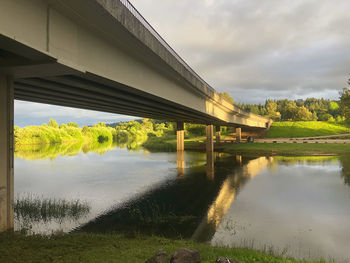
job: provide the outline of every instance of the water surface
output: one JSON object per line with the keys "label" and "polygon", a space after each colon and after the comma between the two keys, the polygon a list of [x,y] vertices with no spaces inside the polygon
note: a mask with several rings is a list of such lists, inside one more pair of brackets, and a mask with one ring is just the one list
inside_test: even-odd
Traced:
{"label": "water surface", "polygon": [[[85,202],[90,206],[89,212],[75,217],[46,220],[35,220],[29,223],[31,232],[44,233],[77,231],[100,232],[125,231],[136,231],[146,234],[155,234],[171,237],[180,237],[190,238],[220,246],[248,247],[272,251],[301,258],[333,258],[340,262],[350,262],[350,253],[348,249],[350,232],[350,179],[350,157],[267,157],[249,158],[215,153],[213,157],[215,165],[207,164],[205,153],[187,152],[183,155],[175,153],[151,153],[139,147],[119,148],[113,144],[95,145],[89,147],[75,144],[66,146],[44,146],[17,150],[15,162],[15,191],[18,198],[28,195]],[[21,217],[16,220],[16,228],[28,227],[28,221],[25,225]]]}

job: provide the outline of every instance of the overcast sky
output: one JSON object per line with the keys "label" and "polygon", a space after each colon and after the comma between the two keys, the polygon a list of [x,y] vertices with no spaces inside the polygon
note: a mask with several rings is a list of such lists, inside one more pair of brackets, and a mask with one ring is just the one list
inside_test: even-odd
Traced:
{"label": "overcast sky", "polygon": [[[166,40],[186,61],[196,71],[213,87],[218,91],[227,91],[237,102],[252,103],[262,103],[269,98],[276,99],[285,98],[294,99],[310,97],[337,99],[339,90],[346,86],[346,81],[350,72],[350,1],[346,0],[270,0],[266,1],[252,0],[130,0],[134,5]],[[79,119],[83,122],[108,121],[130,119],[122,116],[45,106],[30,106],[35,110],[32,119],[45,115],[65,119]],[[28,115],[28,103],[16,102],[16,118],[20,115],[23,120]]]}

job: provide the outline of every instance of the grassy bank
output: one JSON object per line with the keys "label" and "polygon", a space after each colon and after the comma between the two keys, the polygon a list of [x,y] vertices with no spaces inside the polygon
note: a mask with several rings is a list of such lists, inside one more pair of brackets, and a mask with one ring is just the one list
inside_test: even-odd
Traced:
{"label": "grassy bank", "polygon": [[350,133],[350,129],[349,125],[338,123],[319,121],[299,121],[295,122],[287,121],[285,122],[274,122],[271,127],[271,128],[266,137],[269,138],[285,138],[308,137],[317,136],[332,135]]}
{"label": "grassy bank", "polygon": [[80,262],[88,263],[101,262],[136,263],[143,263],[154,254],[157,250],[162,249],[166,250],[169,254],[180,248],[185,247],[199,250],[201,257],[203,263],[215,262],[215,259],[220,256],[225,256],[233,258],[239,263],[262,262],[276,263],[317,262],[326,262],[324,261],[302,261],[281,256],[275,256],[272,248],[267,248],[261,252],[249,249],[237,248],[233,249],[227,248],[212,247],[207,244],[200,243],[184,240],[174,240],[157,237],[142,236],[138,235],[110,234],[78,234],[56,235],[50,237],[38,236],[26,236],[17,233],[13,234],[5,233],[0,235],[0,262],[5,262],[9,263],[16,262]]}
{"label": "grassy bank", "polygon": [[[350,154],[350,144],[334,144],[330,143],[320,144],[303,143],[303,144],[286,143],[282,144],[272,143],[244,143],[238,144],[224,143],[216,144],[215,142],[215,150],[217,151],[235,154],[255,155],[274,155],[297,156],[324,155],[339,155]],[[150,142],[148,141],[143,145],[147,150],[155,152],[160,151],[176,151],[176,138],[171,138],[159,140],[155,138]],[[203,137],[199,137],[185,140],[185,150],[204,151],[206,146]]]}

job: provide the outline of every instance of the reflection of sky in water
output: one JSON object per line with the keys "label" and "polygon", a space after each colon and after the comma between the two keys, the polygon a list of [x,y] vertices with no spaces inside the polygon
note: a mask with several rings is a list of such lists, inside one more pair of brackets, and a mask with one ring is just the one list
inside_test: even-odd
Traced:
{"label": "reflection of sky in water", "polygon": [[[63,198],[69,200],[79,199],[88,202],[91,206],[91,213],[84,221],[94,218],[98,214],[127,199],[146,190],[167,179],[176,178],[176,156],[175,163],[168,161],[173,159],[173,154],[164,153],[160,154],[148,154],[141,152],[135,153],[120,149],[116,149],[103,155],[92,153],[85,154],[81,153],[75,156],[60,156],[53,161],[47,160],[41,160],[29,161],[18,158],[15,159],[15,196],[19,193],[34,193],[45,197],[58,198]],[[73,223],[65,227],[65,231],[79,223]]]}
{"label": "reflection of sky in water", "polygon": [[261,249],[266,245],[272,245],[275,249],[281,251],[286,248],[287,253],[299,257],[327,257],[331,255],[337,259],[350,258],[348,249],[350,232],[350,189],[344,183],[340,176],[339,162],[327,162],[327,166],[315,163],[303,164],[297,164],[290,166],[280,165],[272,172],[265,170],[248,183],[244,187],[224,217],[211,242],[215,244],[230,246],[241,246],[246,245]]}

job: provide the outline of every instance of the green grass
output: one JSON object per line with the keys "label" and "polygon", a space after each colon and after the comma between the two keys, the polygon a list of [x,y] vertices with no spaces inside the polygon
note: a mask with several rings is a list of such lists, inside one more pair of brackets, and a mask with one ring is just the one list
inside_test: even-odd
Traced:
{"label": "green grass", "polygon": [[147,141],[142,144],[143,147],[148,150],[155,152],[161,151],[166,152],[176,151],[177,143],[177,139],[176,135],[166,135],[168,136],[156,137],[157,136],[148,137]]}
{"label": "green grass", "polygon": [[275,256],[271,247],[262,252],[244,248],[234,248],[212,247],[208,244],[201,243],[185,240],[175,240],[158,237],[143,236],[136,234],[74,234],[56,235],[47,237],[38,235],[30,236],[26,236],[16,233],[4,233],[0,235],[0,262],[12,263],[23,262],[75,262],[80,262],[89,263],[98,262],[143,263],[154,254],[157,250],[162,249],[166,250],[170,254],[180,248],[186,247],[198,250],[201,256],[201,262],[206,263],[213,263],[218,256],[226,256],[234,259],[240,263],[262,262],[277,263],[320,262],[327,262],[325,261],[303,261],[281,256]]}
{"label": "green grass", "polygon": [[61,127],[53,127],[46,125],[40,126],[27,126],[23,128],[15,127],[14,132],[15,141],[15,145],[27,145],[50,144],[54,144],[58,143],[84,141],[97,142],[102,143],[106,141],[113,141],[113,138],[116,132],[114,128],[98,126],[81,128],[77,127],[73,127],[65,125]]}
{"label": "green grass", "polygon": [[[215,151],[237,154],[241,154],[257,156],[258,155],[282,155],[291,156],[334,155],[339,155],[350,154],[350,144],[342,144],[324,143],[320,144],[312,143],[302,143],[304,144],[296,143],[242,143],[240,144],[224,143],[215,144]],[[143,145],[146,149],[153,152],[162,151],[176,151],[176,137],[159,138],[155,137],[151,141],[149,140]],[[205,151],[205,137],[199,137],[195,138],[192,138],[185,140],[185,150]]]}
{"label": "green grass", "polygon": [[331,135],[339,134],[350,133],[350,127],[346,125],[337,123],[326,122],[318,121],[301,121],[297,122],[274,122],[272,125],[270,130],[267,135],[268,138],[286,138],[305,137]]}

